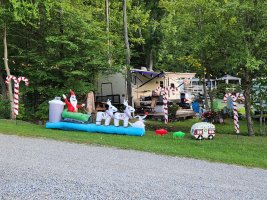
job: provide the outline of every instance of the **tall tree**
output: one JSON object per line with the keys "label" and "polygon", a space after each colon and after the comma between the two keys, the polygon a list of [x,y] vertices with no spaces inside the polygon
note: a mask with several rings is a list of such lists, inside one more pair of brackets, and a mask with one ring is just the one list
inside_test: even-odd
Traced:
{"label": "tall tree", "polygon": [[[223,69],[219,64],[223,63],[219,60],[222,56],[221,52],[222,46],[218,45],[219,37],[221,29],[217,27],[221,27],[220,12],[220,3],[214,0],[207,2],[200,0],[194,0],[189,2],[184,0],[176,1],[162,0],[160,6],[166,10],[166,16],[161,20],[161,25],[164,30],[164,37],[163,44],[160,49],[161,66],[168,66],[164,68],[173,71],[187,72],[190,71],[194,72],[198,70],[198,75],[201,79],[203,84],[206,109],[209,109],[208,98],[207,100],[208,91],[212,101],[212,93],[206,89],[206,78],[210,79],[210,74],[212,74],[220,68]],[[197,65],[200,69],[194,69],[185,66],[196,66],[190,64],[194,60],[198,60]],[[189,63],[189,65],[184,65],[186,59]],[[194,58],[190,59],[187,58]]]}
{"label": "tall tree", "polygon": [[247,121],[248,135],[250,136],[254,135],[253,124],[251,113],[251,89],[253,84],[252,80],[257,77],[258,72],[266,70],[267,64],[266,54],[267,52],[267,5],[265,0],[251,0],[247,1],[239,0],[233,0],[231,1],[225,1],[224,8],[224,18],[226,21],[225,25],[227,32],[227,46],[225,46],[228,54],[228,62],[239,75],[242,75],[243,81],[242,85],[244,90],[246,117]]}
{"label": "tall tree", "polygon": [[[4,63],[5,69],[7,76],[11,76],[10,71],[8,63],[8,56],[7,39],[7,28],[6,23],[4,23],[3,28],[3,39],[4,55]],[[10,113],[11,118],[14,119],[15,117],[13,112],[13,108],[14,102],[13,93],[11,83],[10,81],[7,85],[8,85],[8,96],[10,103],[11,106],[9,107],[11,108]]]}
{"label": "tall tree", "polygon": [[127,95],[129,103],[129,105],[132,105],[132,89],[131,80],[132,82],[130,67],[130,50],[128,34],[128,30],[127,15],[127,1],[125,0],[123,0],[123,21],[124,33],[125,49],[126,65],[127,75],[126,79],[127,85]]}

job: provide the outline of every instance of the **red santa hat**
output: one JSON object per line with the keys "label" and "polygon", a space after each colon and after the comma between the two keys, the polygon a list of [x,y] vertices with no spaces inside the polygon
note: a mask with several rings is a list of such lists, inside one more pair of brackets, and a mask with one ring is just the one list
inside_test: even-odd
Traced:
{"label": "red santa hat", "polygon": [[74,90],[73,92],[70,88],[70,95],[72,96],[76,96],[74,92]]}

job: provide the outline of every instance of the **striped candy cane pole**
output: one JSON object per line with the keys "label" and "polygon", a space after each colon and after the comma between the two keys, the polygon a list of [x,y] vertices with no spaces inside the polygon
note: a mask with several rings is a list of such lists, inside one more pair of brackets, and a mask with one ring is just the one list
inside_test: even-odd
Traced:
{"label": "striped candy cane pole", "polygon": [[160,87],[157,87],[155,90],[156,93],[163,95],[163,108],[164,112],[165,124],[169,123],[168,122],[168,96],[171,91],[174,96],[176,90],[175,89],[175,88],[169,86],[164,88]]}
{"label": "striped candy cane pole", "polygon": [[237,99],[240,95],[238,92],[236,95],[233,95],[230,93],[226,94],[225,93],[224,100],[223,98],[224,102],[226,102],[228,97],[232,97],[231,98],[233,102],[233,106],[234,120],[234,125],[236,133],[238,134],[240,133],[239,124],[238,113],[236,101]]}
{"label": "striped candy cane pole", "polygon": [[14,100],[13,111],[16,119],[17,114],[18,116],[19,104],[19,85],[20,81],[24,81],[26,86],[30,85],[29,84],[29,80],[24,77],[19,77],[18,80],[15,76],[12,75],[8,76],[7,75],[6,81],[7,85],[11,80],[12,78],[14,82]]}
{"label": "striped candy cane pole", "polygon": [[237,95],[232,95],[231,97],[233,101],[233,105],[234,119],[235,130],[238,135],[240,131],[239,127],[239,123],[238,114],[236,101],[238,97],[239,94],[235,94]]}
{"label": "striped candy cane pole", "polygon": [[163,88],[163,104],[164,114],[165,120],[165,124],[168,124],[168,90],[165,88]]}
{"label": "striped candy cane pole", "polygon": [[163,95],[163,110],[164,112],[165,124],[169,123],[168,122],[168,111],[167,100],[168,102],[167,93],[167,89],[165,88],[159,87],[158,86],[155,90],[156,93],[160,95]]}

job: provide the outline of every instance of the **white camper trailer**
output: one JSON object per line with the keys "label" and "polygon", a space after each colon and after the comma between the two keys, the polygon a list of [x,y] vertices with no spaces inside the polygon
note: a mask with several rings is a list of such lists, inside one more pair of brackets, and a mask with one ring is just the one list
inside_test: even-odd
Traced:
{"label": "white camper trailer", "polygon": [[[171,92],[167,98],[171,101],[179,101],[181,98],[181,94],[187,93],[185,83],[184,85],[184,80],[188,80],[192,79],[195,75],[195,73],[185,73],[163,72],[147,71],[145,67],[141,69],[131,69],[132,77],[132,96],[133,101],[137,99],[139,100],[141,99],[150,101],[155,96],[157,96],[158,100],[162,102],[162,97],[155,93],[156,88],[161,87],[170,87],[175,89],[174,93]],[[98,79],[97,83],[96,102],[104,102],[110,99],[114,105],[119,104],[127,97],[127,91],[125,75],[122,73],[117,73],[115,74],[102,76],[102,77]],[[185,95],[189,98],[190,93]]]}

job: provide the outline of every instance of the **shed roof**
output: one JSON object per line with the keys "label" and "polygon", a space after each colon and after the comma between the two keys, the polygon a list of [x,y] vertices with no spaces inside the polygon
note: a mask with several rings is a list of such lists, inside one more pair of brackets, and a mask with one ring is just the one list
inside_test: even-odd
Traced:
{"label": "shed roof", "polygon": [[241,78],[235,77],[227,74],[222,77],[217,79],[218,80],[241,80]]}

